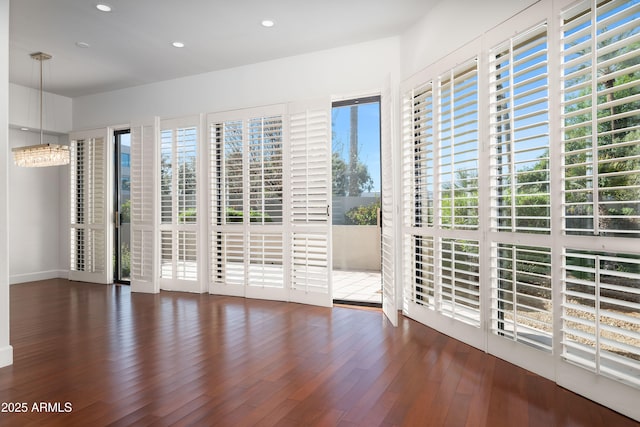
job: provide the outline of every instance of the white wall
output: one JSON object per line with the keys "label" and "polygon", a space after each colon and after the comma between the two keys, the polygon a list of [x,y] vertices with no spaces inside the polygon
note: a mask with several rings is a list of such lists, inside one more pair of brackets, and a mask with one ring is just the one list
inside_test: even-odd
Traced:
{"label": "white wall", "polygon": [[455,1],[441,1],[424,17],[416,24],[407,30],[401,37],[401,62],[402,78],[405,79],[475,39],[490,29],[494,27],[540,0],[457,0]]}
{"label": "white wall", "polygon": [[[11,83],[9,85],[9,124],[13,127],[25,127],[36,130],[40,129],[40,109],[39,90],[33,89]],[[67,134],[72,130],[72,99],[58,95],[44,92],[43,97],[43,129],[49,132]]]}
{"label": "white wall", "polygon": [[[62,166],[42,168],[21,168],[9,161],[9,216],[11,226],[9,230],[10,262],[10,284],[66,276],[66,271],[61,271],[60,252],[60,239],[62,232],[60,216],[61,171],[68,169],[68,166]],[[26,132],[11,128],[9,132],[9,148],[38,144],[40,140],[39,132]],[[66,137],[45,135],[44,142],[53,144],[66,143]]]}
{"label": "white wall", "polygon": [[[68,205],[63,202],[68,199],[68,166],[62,166],[47,168],[18,168],[9,158],[9,242],[11,250],[9,258],[10,284],[59,277],[68,277]],[[26,145],[31,145],[40,143],[39,90],[9,83],[9,148]],[[45,142],[67,144],[68,140],[67,133],[72,130],[72,99],[58,95],[45,92],[43,98],[43,129],[52,134],[45,134]],[[26,127],[32,130],[25,132],[17,129]]]}
{"label": "white wall", "polygon": [[9,28],[9,0],[0,0],[0,184],[0,319],[0,367],[9,365],[13,363],[13,351],[9,341],[10,333],[9,310],[10,306],[9,285],[9,260],[8,229],[9,225],[8,214],[8,137],[9,111],[8,88]]}
{"label": "white wall", "polygon": [[399,37],[385,39],[219,71],[116,91],[77,98],[73,99],[73,123],[75,131],[127,123],[133,120],[155,116],[166,118],[198,113],[217,112],[327,96],[342,97],[354,94],[359,95],[373,91],[379,92],[387,75],[397,76],[399,72]]}

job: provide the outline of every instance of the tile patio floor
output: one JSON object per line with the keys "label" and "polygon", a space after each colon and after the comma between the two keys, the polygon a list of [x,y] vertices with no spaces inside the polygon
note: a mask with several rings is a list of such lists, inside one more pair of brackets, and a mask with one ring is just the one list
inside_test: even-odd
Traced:
{"label": "tile patio floor", "polygon": [[366,302],[382,303],[381,276],[381,272],[377,271],[355,271],[333,270],[333,298],[343,300]]}

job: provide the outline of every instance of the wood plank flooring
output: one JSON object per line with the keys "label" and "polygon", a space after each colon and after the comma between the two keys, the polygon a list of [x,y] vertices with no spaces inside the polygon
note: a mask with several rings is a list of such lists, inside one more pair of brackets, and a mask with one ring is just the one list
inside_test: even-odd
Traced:
{"label": "wood plank flooring", "polygon": [[[295,304],[227,297],[164,292],[158,295],[131,294],[128,287],[52,280],[11,286],[11,343],[14,347],[14,365],[0,369],[0,402],[28,403],[28,413],[0,413],[1,426],[146,426],[378,426],[638,426],[634,421],[559,387],[549,381],[447,337],[409,319],[401,318],[399,328],[390,327],[379,310],[338,307],[331,309]],[[32,412],[33,402],[51,403],[49,409],[64,410],[66,401],[71,404],[71,412]]]}

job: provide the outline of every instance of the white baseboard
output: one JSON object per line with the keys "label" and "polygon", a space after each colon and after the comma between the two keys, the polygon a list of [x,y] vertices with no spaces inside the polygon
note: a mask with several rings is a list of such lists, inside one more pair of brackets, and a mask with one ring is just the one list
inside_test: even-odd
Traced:
{"label": "white baseboard", "polygon": [[0,367],[8,366],[13,364],[13,350],[12,346],[8,345],[7,346],[1,347],[0,348]]}
{"label": "white baseboard", "polygon": [[11,275],[9,279],[9,284],[11,285],[42,280],[52,279],[59,278],[68,278],[69,274],[67,270],[50,270],[38,272]]}

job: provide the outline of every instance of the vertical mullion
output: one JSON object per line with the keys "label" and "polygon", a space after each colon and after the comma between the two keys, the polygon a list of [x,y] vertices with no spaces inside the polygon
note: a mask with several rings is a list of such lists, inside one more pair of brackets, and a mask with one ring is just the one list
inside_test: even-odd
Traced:
{"label": "vertical mullion", "polygon": [[171,131],[171,155],[172,163],[171,186],[170,190],[171,196],[171,212],[172,212],[170,225],[171,251],[172,268],[171,275],[172,279],[178,279],[177,260],[179,252],[178,223],[178,206],[179,202],[178,185],[178,176],[180,169],[178,161],[179,160],[178,151],[178,129],[174,128]]}
{"label": "vertical mullion", "polygon": [[[432,110],[434,115],[433,120],[433,140],[434,144],[433,149],[434,157],[433,168],[434,184],[433,189],[434,223],[432,239],[432,251],[433,255],[432,262],[433,278],[434,308],[437,312],[441,312],[442,306],[441,302],[442,296],[442,273],[441,264],[442,256],[441,252],[442,238],[442,213],[441,209],[442,197],[441,189],[442,181],[440,172],[442,164],[442,160],[441,147],[442,149],[440,112],[442,111],[442,88],[441,84],[436,84],[432,80]],[[438,77],[436,81],[440,83],[443,77]]]}
{"label": "vertical mullion", "polygon": [[[562,51],[563,25],[559,19],[548,19],[547,26],[548,89],[549,139],[549,180],[550,226],[549,235],[553,233],[559,235],[565,230],[564,222],[565,186],[564,173],[565,169],[564,144],[554,144],[550,141],[563,141],[562,125],[563,121],[564,86]],[[561,239],[552,237],[550,243],[550,260],[557,259],[561,262],[551,262],[550,273],[552,285],[551,290],[552,338],[551,349],[556,365],[562,356],[563,322],[562,318],[563,308],[563,275],[566,271],[566,261]],[[553,7],[553,16],[562,16]],[[554,187],[561,191],[551,191]],[[555,116],[559,120],[552,120]]]}
{"label": "vertical mullion", "polygon": [[455,219],[455,156],[456,152],[455,147],[456,138],[455,120],[456,116],[455,105],[455,99],[456,95],[455,86],[455,72],[453,68],[449,73],[450,91],[450,97],[449,101],[450,105],[450,119],[449,117],[450,125],[450,133],[449,137],[450,151],[450,172],[449,183],[450,187],[449,191],[450,203],[450,229],[452,230],[456,228]]}
{"label": "vertical mullion", "polygon": [[600,312],[600,283],[601,279],[600,268],[601,256],[596,253],[594,260],[595,261],[594,266],[595,279],[594,288],[594,304],[595,320],[594,324],[595,344],[595,366],[596,374],[601,375],[601,330],[600,325],[601,321]]}
{"label": "vertical mullion", "polygon": [[260,162],[261,182],[260,189],[261,187],[260,196],[261,196],[260,203],[260,207],[262,215],[261,218],[261,223],[264,224],[265,220],[264,214],[266,205],[265,200],[265,195],[266,191],[265,186],[265,152],[266,148],[265,131],[265,119],[263,116],[260,120],[261,127],[260,128]]}
{"label": "vertical mullion", "polygon": [[[282,234],[282,266],[283,270],[282,277],[286,301],[290,301],[290,294],[292,286],[292,231],[291,208],[290,204],[291,200],[291,160],[290,121],[287,109],[282,114],[281,124],[282,146],[281,144],[282,153],[281,157],[282,161],[282,169],[281,173],[282,185],[282,214],[282,226],[281,230]],[[289,145],[287,148],[285,144]]]}
{"label": "vertical mullion", "polygon": [[516,232],[517,211],[516,208],[516,189],[515,144],[515,100],[514,77],[514,48],[513,44],[514,38],[510,38],[509,45],[509,106],[508,110],[509,114],[509,124],[510,128],[508,134],[509,140],[508,144],[509,160],[510,186],[511,192],[511,210],[510,214],[511,218],[511,232]]}
{"label": "vertical mullion", "polygon": [[598,77],[596,72],[597,68],[598,53],[597,36],[597,0],[592,0],[591,5],[591,38],[590,42],[591,46],[591,115],[591,142],[592,186],[593,232],[594,235],[599,235],[600,231],[599,220],[599,194],[598,171],[598,147],[599,143],[598,138]]}
{"label": "vertical mullion", "polygon": [[517,275],[518,271],[517,266],[517,245],[511,245],[511,251],[512,273],[512,297],[513,315],[513,332],[514,340],[518,342],[518,310],[517,303],[518,299],[517,282]]}
{"label": "vertical mullion", "polygon": [[242,129],[242,177],[243,199],[242,243],[243,261],[244,266],[243,270],[244,276],[244,281],[243,283],[246,288],[250,283],[250,277],[249,273],[250,265],[250,253],[249,249],[250,243],[249,238],[251,185],[250,176],[250,132],[250,121],[244,118],[240,121]]}
{"label": "vertical mullion", "polygon": [[84,260],[85,262],[83,271],[90,271],[93,263],[93,255],[90,243],[91,243],[92,208],[90,188],[93,186],[92,173],[94,168],[92,162],[91,151],[92,149],[91,138],[87,138],[85,141],[85,149],[83,153],[85,167],[83,172],[85,184],[83,188],[84,220],[83,244],[84,252]]}
{"label": "vertical mullion", "polygon": [[451,247],[451,300],[452,308],[451,312],[452,318],[456,319],[457,307],[457,299],[456,295],[457,279],[456,251],[457,241],[459,240],[452,240]]}

